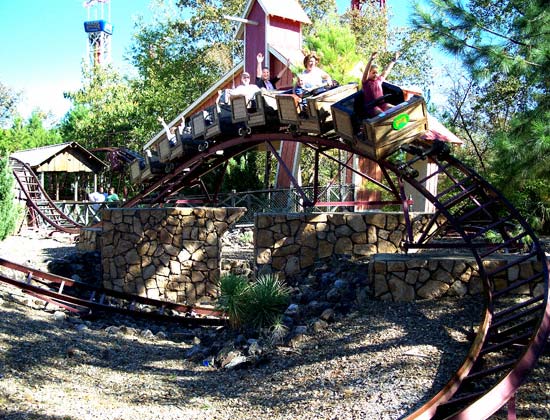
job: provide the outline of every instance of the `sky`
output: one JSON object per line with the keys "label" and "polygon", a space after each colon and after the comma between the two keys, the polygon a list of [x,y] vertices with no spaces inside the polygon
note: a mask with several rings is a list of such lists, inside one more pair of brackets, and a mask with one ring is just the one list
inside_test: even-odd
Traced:
{"label": "sky", "polygon": [[[97,4],[91,8],[86,8],[82,5],[88,0],[0,0],[0,14],[3,18],[0,27],[0,82],[15,91],[21,92],[22,96],[18,111],[24,118],[28,118],[34,109],[53,113],[52,124],[58,121],[69,110],[70,102],[63,98],[63,92],[77,90],[81,84],[81,67],[82,59],[88,61],[87,48],[87,35],[84,30],[84,21],[102,18],[108,19],[108,7]],[[124,74],[131,72],[131,67],[124,58],[131,44],[135,21],[140,16],[147,20],[152,15],[151,0],[110,0],[110,20],[113,25],[112,46],[112,64]],[[386,0],[396,15],[395,24],[401,26],[405,25],[411,1],[407,0]],[[350,0],[337,0],[338,11],[341,13],[350,6]]]}

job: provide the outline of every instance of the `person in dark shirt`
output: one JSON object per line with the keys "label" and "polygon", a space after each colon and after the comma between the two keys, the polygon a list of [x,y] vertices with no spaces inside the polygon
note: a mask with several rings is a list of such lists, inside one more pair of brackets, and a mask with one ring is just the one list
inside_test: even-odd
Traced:
{"label": "person in dark shirt", "polygon": [[264,60],[264,55],[261,53],[257,53],[257,64],[256,85],[260,88],[264,88],[268,90],[275,90],[277,82],[281,79],[282,76],[288,69],[289,64],[287,59],[287,61],[284,68],[280,71],[276,77],[271,78],[270,71],[268,67],[261,67]]}

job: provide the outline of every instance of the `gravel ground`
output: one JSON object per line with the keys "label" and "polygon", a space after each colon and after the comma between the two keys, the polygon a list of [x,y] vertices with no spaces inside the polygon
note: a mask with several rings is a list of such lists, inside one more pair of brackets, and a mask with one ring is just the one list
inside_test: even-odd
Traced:
{"label": "gravel ground", "polygon": [[[262,365],[236,370],[219,369],[186,359],[185,354],[204,332],[116,317],[84,321],[51,310],[11,288],[0,286],[0,419],[202,419],[397,419],[429,399],[447,380],[461,362],[469,347],[465,336],[479,320],[480,304],[474,300],[451,300],[393,303],[370,301],[361,309],[335,319],[325,331],[309,332],[292,347],[277,347],[265,353]],[[20,236],[9,238],[0,243],[0,256],[18,262],[44,268],[48,258],[61,256],[73,249],[71,237],[41,238]],[[527,384],[519,392],[517,406],[519,419],[550,419],[550,381],[548,377],[550,358],[547,351]],[[212,329],[210,335],[219,335],[225,332]],[[500,413],[495,418],[506,419],[505,413]]]}

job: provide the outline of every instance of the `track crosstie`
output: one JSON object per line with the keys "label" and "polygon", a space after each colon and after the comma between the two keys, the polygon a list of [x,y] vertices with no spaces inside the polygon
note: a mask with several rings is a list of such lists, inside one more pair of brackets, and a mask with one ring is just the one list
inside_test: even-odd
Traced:
{"label": "track crosstie", "polygon": [[[362,132],[352,121],[354,94],[333,104],[334,129],[325,129],[329,124],[311,124],[308,120],[308,129],[300,129],[301,119],[290,125],[256,126],[239,131],[242,137],[222,132],[208,139],[208,132],[198,135],[184,152],[166,166],[168,173],[160,172],[143,183],[141,193],[125,203],[126,208],[143,204],[161,205],[173,199],[185,187],[201,185],[203,176],[225,166],[231,158],[255,148],[270,151],[284,168],[284,160],[277,152],[280,142],[296,142],[313,150],[317,170],[321,159],[327,159],[375,184],[387,199],[376,204],[399,204],[404,212],[408,231],[403,248],[406,252],[451,250],[470,253],[477,263],[485,297],[482,318],[463,363],[446,385],[431,399],[408,415],[407,419],[486,419],[514,398],[515,393],[542,352],[550,331],[550,307],[548,301],[549,272],[547,259],[539,241],[532,229],[521,215],[499,192],[477,173],[452,156],[446,143],[438,140],[428,141],[416,134],[426,130],[424,102],[417,98],[395,105],[392,118],[405,109],[411,116],[409,127],[392,129],[385,119],[376,124],[364,123]],[[420,193],[437,208],[421,232],[413,232],[414,220],[405,191],[407,184]],[[351,163],[355,155],[367,159],[380,170],[380,179],[358,171]],[[508,281],[507,272],[521,272],[524,263],[533,261],[536,268],[521,280]],[[303,206],[314,206],[319,200],[318,170],[314,180],[314,198],[302,192]],[[413,164],[420,160],[427,160],[435,165],[435,169],[421,179]],[[435,178],[442,186],[436,194],[426,187]],[[383,155],[373,148],[371,137],[385,139],[380,144]],[[286,110],[297,118],[293,100],[289,100]],[[279,118],[283,122],[285,101],[279,103]],[[320,114],[315,101],[311,101],[310,106],[318,119]],[[35,202],[26,189],[18,177],[18,181],[30,202]],[[192,150],[197,140],[209,146]],[[211,195],[205,193],[205,202],[215,203]],[[513,404],[509,404],[510,418],[514,418]],[[335,156],[331,150],[343,152]]]}

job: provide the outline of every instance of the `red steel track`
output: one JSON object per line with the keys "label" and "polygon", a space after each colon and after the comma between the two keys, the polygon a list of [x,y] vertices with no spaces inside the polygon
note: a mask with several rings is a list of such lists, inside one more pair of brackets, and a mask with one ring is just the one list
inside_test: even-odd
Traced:
{"label": "red steel track", "polygon": [[116,313],[164,321],[174,321],[187,326],[212,326],[225,324],[225,318],[221,312],[209,307],[184,305],[152,299],[106,289],[74,281],[67,278],[38,270],[0,258],[0,266],[5,268],[0,275],[0,281],[20,289],[27,293],[48,303],[65,309],[81,316],[93,316],[103,313]]}
{"label": "red steel track", "polygon": [[[382,180],[373,179],[365,174],[359,174],[395,198],[388,203],[400,203],[406,217],[408,238],[404,246],[405,251],[453,249],[470,252],[477,263],[484,290],[483,317],[469,351],[460,367],[446,385],[427,402],[416,407],[406,419],[486,419],[512,399],[541,354],[550,332],[550,306],[548,301],[549,269],[545,252],[529,224],[501,194],[477,173],[452,156],[447,145],[441,141],[429,142],[417,140],[399,149],[407,152],[406,158],[375,159],[366,155],[357,132],[340,134],[333,130],[311,135],[293,125],[272,127],[248,127],[244,137],[220,134],[208,140],[209,148],[184,155],[171,163],[171,173],[162,173],[144,183],[142,192],[126,203],[125,208],[144,203],[161,205],[185,187],[201,184],[201,177],[226,164],[229,159],[253,148],[271,151],[284,169],[284,163],[275,146],[281,141],[298,142],[314,151],[316,170],[314,184],[318,187],[318,169],[321,158],[337,161],[340,167],[357,172],[350,163],[349,152],[370,159],[382,172]],[[132,313],[139,304],[156,308],[156,315],[163,316],[167,309],[180,313],[182,322],[196,323],[201,325],[223,323],[214,312],[207,312],[205,318],[190,316],[199,309],[111,292],[87,286],[90,299],[75,298],[62,290],[73,281],[0,261],[1,265],[23,272],[28,280],[20,281],[2,276],[1,280],[76,312],[103,310]],[[413,235],[414,218],[409,209],[409,201],[405,193],[405,184],[412,186],[434,205],[436,210],[420,235]],[[437,166],[436,171],[421,179],[412,165],[419,160],[427,160]],[[527,262],[534,262],[535,269],[519,280],[508,281],[507,272],[519,272]],[[426,186],[435,176],[443,190],[434,194]],[[303,194],[304,205],[314,205],[319,197],[307,197]],[[334,149],[345,152],[340,160],[327,152]],[[498,256],[507,258],[504,265],[490,264]],[[55,284],[58,290],[46,290],[37,284]],[[508,411],[513,419],[513,403]],[[342,138],[355,139],[346,142]]]}
{"label": "red steel track", "polygon": [[44,190],[36,176],[27,164],[15,158],[10,157],[10,162],[17,185],[16,185],[19,195],[17,198],[25,201],[29,212],[30,221],[31,225],[39,225],[41,219],[56,230],[62,232],[74,234],[78,233],[84,226],[76,222],[66,215],[56,206],[48,195]]}

